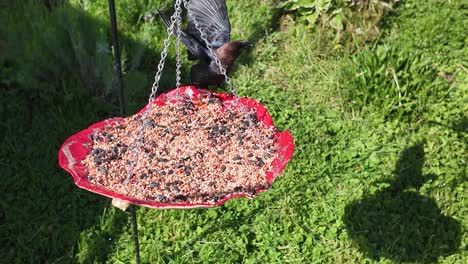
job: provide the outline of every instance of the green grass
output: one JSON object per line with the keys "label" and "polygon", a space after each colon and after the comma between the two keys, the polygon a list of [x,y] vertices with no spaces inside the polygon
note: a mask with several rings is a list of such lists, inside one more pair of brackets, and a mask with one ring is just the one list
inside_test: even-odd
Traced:
{"label": "green grass", "polygon": [[[270,190],[251,200],[238,198],[214,209],[164,210],[138,208],[142,262],[149,263],[466,263],[468,259],[468,201],[467,197],[468,89],[466,34],[466,6],[460,1],[404,1],[386,21],[380,39],[353,54],[323,54],[317,35],[281,16],[270,1],[228,1],[234,39],[257,40],[255,50],[241,57],[233,79],[239,94],[260,100],[269,110],[278,128],[292,132],[296,145],[294,157]],[[0,159],[2,180],[0,186],[0,259],[5,263],[131,263],[134,259],[131,228],[128,214],[113,208],[108,199],[77,188],[69,175],[57,165],[57,154],[61,144],[68,136],[99,120],[117,115],[116,92],[107,86],[111,53],[96,48],[108,45],[107,1],[84,0],[48,12],[39,5],[26,2],[0,11],[0,22],[10,27],[0,27],[0,88],[1,138]],[[148,12],[159,8],[161,1],[119,0],[117,5],[124,52],[125,82],[129,113],[133,113],[146,102],[165,32],[157,17],[152,24],[141,19]],[[174,86],[175,53],[172,48],[162,83],[164,89]],[[190,65],[184,60],[185,79]]]}

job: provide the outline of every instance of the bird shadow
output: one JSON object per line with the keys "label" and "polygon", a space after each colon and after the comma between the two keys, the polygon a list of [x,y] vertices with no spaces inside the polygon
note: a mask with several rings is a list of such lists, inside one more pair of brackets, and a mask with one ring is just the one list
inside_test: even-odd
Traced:
{"label": "bird shadow", "polygon": [[361,252],[371,259],[378,260],[382,258],[390,259],[399,262],[418,262],[431,263],[437,261],[438,257],[454,254],[458,249],[461,239],[461,224],[456,220],[444,214],[437,205],[434,199],[420,195],[417,191],[427,180],[436,178],[436,175],[423,175],[422,171],[424,164],[424,141],[404,150],[396,165],[395,178],[391,181],[389,187],[374,194],[366,195],[363,199],[353,202],[346,206],[343,219],[349,235],[357,244]]}

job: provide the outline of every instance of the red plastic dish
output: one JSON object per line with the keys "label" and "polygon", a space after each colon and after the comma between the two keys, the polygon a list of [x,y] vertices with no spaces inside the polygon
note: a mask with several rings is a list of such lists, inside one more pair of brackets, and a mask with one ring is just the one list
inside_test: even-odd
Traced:
{"label": "red plastic dish", "polygon": [[[268,189],[257,189],[252,196],[244,193],[233,193],[227,196],[215,203],[199,203],[177,202],[162,203],[151,201],[137,199],[113,192],[95,185],[91,185],[88,179],[88,170],[81,162],[88,154],[92,149],[92,142],[88,136],[96,131],[108,126],[120,125],[124,118],[116,117],[96,123],[85,129],[69,137],[63,144],[60,149],[58,157],[60,166],[71,174],[77,186],[92,192],[112,198],[116,198],[134,204],[154,208],[182,208],[211,207],[218,206],[233,198],[242,197],[252,198],[258,193]],[[153,103],[159,105],[164,105],[170,102],[175,102],[181,94],[185,98],[189,98],[193,99],[199,96],[209,96],[213,95],[222,100],[224,104],[232,102],[235,108],[243,105],[256,110],[258,120],[268,126],[274,126],[273,121],[266,108],[256,100],[245,98],[241,98],[236,103],[237,98],[230,94],[218,93],[212,92],[208,90],[198,90],[192,86],[185,86],[163,94],[154,99]],[[280,146],[278,151],[279,157],[272,162],[272,170],[268,171],[265,176],[270,186],[278,175],[283,171],[289,161],[292,157],[295,145],[292,137],[288,131],[275,133],[275,138]],[[147,105],[135,114],[142,114],[148,106]]]}

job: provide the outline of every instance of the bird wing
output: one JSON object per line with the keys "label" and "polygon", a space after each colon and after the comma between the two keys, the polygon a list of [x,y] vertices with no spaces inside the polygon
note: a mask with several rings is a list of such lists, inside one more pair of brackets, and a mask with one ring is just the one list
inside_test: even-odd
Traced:
{"label": "bird wing", "polygon": [[205,42],[201,39],[201,34],[195,25],[195,20],[197,21],[201,28],[206,34],[208,42],[215,48],[217,48],[230,41],[231,26],[229,20],[225,0],[191,0],[189,3],[187,8],[191,15],[189,15],[188,26],[187,32],[198,39],[201,43]]}
{"label": "bird wing", "polygon": [[[181,40],[187,48],[188,52],[188,59],[191,60],[198,60],[202,59],[207,60],[210,58],[208,50],[194,37],[189,34],[187,34],[184,30],[180,30],[180,38]],[[162,20],[168,29],[171,25],[171,21],[169,17],[167,15],[160,11],[158,11],[159,14]],[[174,30],[173,34],[177,36],[177,30]]]}

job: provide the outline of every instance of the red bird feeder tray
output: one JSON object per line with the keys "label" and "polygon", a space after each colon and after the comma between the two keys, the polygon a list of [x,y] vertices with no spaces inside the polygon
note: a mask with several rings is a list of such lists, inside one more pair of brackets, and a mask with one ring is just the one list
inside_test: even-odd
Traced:
{"label": "red bird feeder tray", "polygon": [[[200,105],[201,101],[214,100],[218,102],[218,112],[228,113],[236,108],[238,113],[248,109],[258,125],[272,131],[271,139],[275,146],[274,153],[270,153],[272,157],[269,163],[264,165],[266,169],[260,175],[263,184],[242,188],[242,181],[239,185],[239,178],[236,184],[240,186],[212,199],[215,194],[207,194],[204,199],[193,200],[179,197],[174,199],[159,198],[152,199],[142,198],[144,192],[148,192],[148,187],[141,192],[131,190],[127,192],[113,190],[112,183],[104,186],[96,181],[90,173],[91,169],[89,165],[90,155],[97,150],[95,138],[96,133],[102,133],[107,130],[113,129],[143,117],[149,105],[147,105],[133,116],[126,118],[111,118],[94,124],[70,137],[63,143],[58,156],[60,166],[71,174],[75,183],[79,187],[95,193],[137,205],[153,208],[182,208],[211,207],[218,206],[233,198],[242,197],[252,198],[258,193],[267,190],[275,179],[283,170],[293,155],[294,147],[293,139],[288,131],[280,132],[275,129],[273,121],[266,108],[257,101],[246,98],[238,98],[230,94],[217,93],[206,90],[198,90],[192,86],[185,86],[160,95],[154,99],[152,109],[160,107],[170,107],[175,108],[176,104],[184,101],[184,105]],[[125,184],[140,184],[139,181],[148,181],[138,176],[133,176],[124,184],[122,179],[126,178],[126,170],[121,171],[119,186],[125,189]],[[222,185],[229,185],[230,176],[225,176],[212,177],[212,184],[216,184],[216,180],[223,181]],[[163,145],[155,141],[154,145],[156,152],[160,151],[164,148],[172,148],[169,144]],[[189,182],[191,179],[190,170],[188,174],[171,174],[180,176],[180,181]],[[159,170],[148,165],[137,167],[146,172]],[[169,186],[168,182],[154,182],[152,187],[158,187]],[[192,162],[202,165],[207,158],[202,156],[197,160]],[[192,112],[183,112],[188,121],[194,117]],[[239,168],[245,169],[247,165],[239,161]],[[169,172],[176,170],[182,171],[184,168],[173,167]],[[201,182],[196,186],[206,186],[211,183]],[[147,142],[143,142],[140,147],[144,150]],[[139,155],[152,155],[142,151]],[[106,166],[109,171],[116,166]],[[161,159],[169,164],[174,161]],[[231,163],[235,165],[231,158],[226,164]],[[212,131],[210,133],[222,133],[219,131]],[[221,126],[215,129],[222,130]],[[129,152],[133,149],[128,146]],[[142,120],[139,125],[144,125]],[[236,137],[235,132],[232,137]],[[173,186],[171,188],[179,189]]]}

